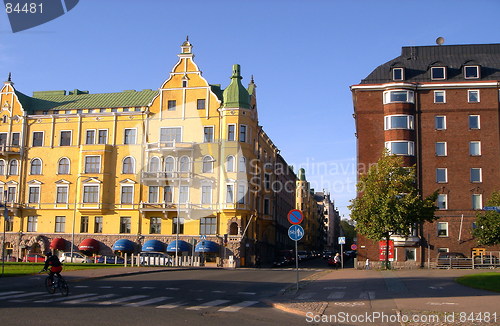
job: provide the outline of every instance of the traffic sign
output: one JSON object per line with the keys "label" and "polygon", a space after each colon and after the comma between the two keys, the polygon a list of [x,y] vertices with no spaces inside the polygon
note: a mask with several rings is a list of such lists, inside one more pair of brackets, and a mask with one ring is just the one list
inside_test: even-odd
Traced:
{"label": "traffic sign", "polygon": [[351,246],[351,250],[357,250],[357,245],[356,244],[352,244]]}
{"label": "traffic sign", "polygon": [[483,210],[492,211],[500,212],[500,206],[487,206],[483,207]]}
{"label": "traffic sign", "polygon": [[303,215],[302,211],[297,209],[292,209],[288,214],[288,221],[292,224],[296,225],[300,224],[303,220]]}
{"label": "traffic sign", "polygon": [[346,242],[346,241],[345,237],[338,237],[338,244],[345,244]]}
{"label": "traffic sign", "polygon": [[295,241],[301,240],[304,234],[304,229],[299,225],[292,225],[288,230],[288,234],[291,239]]}

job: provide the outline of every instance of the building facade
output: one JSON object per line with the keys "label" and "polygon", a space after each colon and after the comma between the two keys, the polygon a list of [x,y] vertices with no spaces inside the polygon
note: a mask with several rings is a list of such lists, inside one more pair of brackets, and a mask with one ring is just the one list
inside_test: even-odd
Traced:
{"label": "building facade", "polygon": [[[472,233],[476,214],[495,190],[500,190],[499,84],[500,80],[500,44],[450,45],[403,47],[401,55],[378,67],[357,85],[351,86],[353,98],[358,151],[357,156],[359,173],[364,173],[370,165],[377,162],[384,148],[393,154],[402,156],[406,165],[416,165],[418,187],[424,197],[438,190],[437,211],[438,221],[415,227],[412,235],[407,238],[394,236],[396,265],[423,266],[435,259],[440,251],[460,252],[471,258],[472,249],[478,247]],[[361,265],[366,258],[379,262],[379,244],[359,235],[358,258]],[[486,250],[500,250],[490,247]]]}
{"label": "building facade", "polygon": [[276,251],[287,245],[287,231],[282,225],[288,211],[295,207],[296,176],[259,124],[255,84],[252,78],[247,88],[241,84],[240,65],[234,65],[230,84],[225,88],[207,83],[195,62],[191,43],[187,40],[182,44],[178,60],[167,79],[158,90],[126,91],[117,93],[95,94],[80,90],[35,92],[28,96],[16,90],[10,76],[0,91],[0,184],[1,202],[7,202],[10,219],[0,224],[6,231],[6,249],[8,254],[18,257],[52,248],[65,251],[80,250],[89,254],[108,254],[114,251],[139,252],[149,240],[156,240],[166,246],[176,240],[186,245],[177,247],[175,255],[204,254],[206,259],[220,264],[252,265],[258,256],[264,261],[272,261]]}

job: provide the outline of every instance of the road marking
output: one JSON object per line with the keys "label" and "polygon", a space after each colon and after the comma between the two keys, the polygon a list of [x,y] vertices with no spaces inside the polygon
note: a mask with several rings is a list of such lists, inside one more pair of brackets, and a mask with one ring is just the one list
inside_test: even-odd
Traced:
{"label": "road marking", "polygon": [[334,304],[339,306],[348,307],[362,306],[366,304],[363,302],[335,302]]}
{"label": "road marking", "polygon": [[252,306],[259,302],[257,301],[244,301],[237,304],[223,308],[222,308],[217,311],[226,312],[236,312],[240,310],[245,307]]}
{"label": "road marking", "polygon": [[33,302],[40,303],[47,303],[54,302],[65,301],[80,298],[97,295],[95,294],[97,293],[91,293],[87,294],[83,294],[74,296],[63,297],[61,298],[57,298],[46,300],[41,300],[35,301]]}
{"label": "road marking", "polygon": [[196,292],[199,293],[204,291],[202,290],[188,290],[191,292]]}
{"label": "road marking", "polygon": [[169,304],[161,305],[156,307],[156,308],[171,309],[179,307],[184,305],[185,304],[181,301],[179,301]]}
{"label": "road marking", "polygon": [[238,292],[238,294],[249,295],[254,295],[257,293],[253,292]]}
{"label": "road marking", "polygon": [[156,297],[158,298],[154,298],[142,301],[126,304],[123,306],[128,307],[135,307],[144,306],[150,304],[155,303],[169,299],[173,298],[171,297]]}
{"label": "road marking", "polygon": [[179,290],[179,288],[164,288],[167,290]]}
{"label": "road marking", "polygon": [[333,286],[331,287],[324,287],[323,289],[327,290],[336,289],[344,289],[348,288],[344,286],[339,287]]}
{"label": "road marking", "polygon": [[375,292],[371,291],[365,291],[360,294],[359,299],[364,300],[374,300],[375,298]]}
{"label": "road marking", "polygon": [[116,294],[107,294],[105,295],[101,295],[90,297],[89,297],[63,302],[65,304],[78,304],[84,302],[93,301],[97,299],[107,299],[116,296]]}
{"label": "road marking", "polygon": [[0,293],[0,297],[9,296],[11,296],[13,294],[24,293],[24,291],[9,291],[11,292],[6,292]]}
{"label": "road marking", "polygon": [[98,288],[105,289],[110,289],[114,287],[110,286],[101,286]]}
{"label": "road marking", "polygon": [[440,286],[434,287],[436,286],[431,286],[428,288],[435,290],[441,290],[444,288]]}
{"label": "road marking", "polygon": [[334,292],[330,294],[327,298],[328,299],[333,300],[340,299],[344,297],[346,292]]}
{"label": "road marking", "polygon": [[458,303],[441,302],[429,302],[426,304],[433,305],[458,305]]}
{"label": "road marking", "polygon": [[[23,299],[9,300],[9,302],[14,302],[19,303],[31,301],[34,298],[30,298],[26,299]],[[46,297],[51,297],[54,295],[50,294],[44,294],[46,295],[37,296],[36,300],[37,299],[38,299]]]}
{"label": "road marking", "polygon": [[[47,292],[33,292],[29,293],[19,294],[15,295],[16,298],[18,298],[30,296],[46,293]],[[0,298],[0,300],[10,299],[6,297],[4,298]],[[10,302],[14,302],[16,301],[10,300],[8,301]]]}
{"label": "road marking", "polygon": [[74,286],[74,288],[86,288],[90,287],[85,285],[82,285],[78,286]]}
{"label": "road marking", "polygon": [[147,295],[133,295],[135,296],[124,297],[122,298],[109,301],[103,301],[98,303],[98,304],[103,305],[108,305],[120,303],[127,301],[131,301],[131,300],[143,298],[148,297]]}
{"label": "road marking", "polygon": [[119,288],[123,289],[131,289],[134,287],[130,286],[123,286]]}
{"label": "road marking", "polygon": [[300,300],[304,300],[312,298],[315,294],[314,292],[310,292],[308,293],[304,293],[297,297],[296,299]]}
{"label": "road marking", "polygon": [[210,291],[213,293],[226,293],[226,291],[214,290],[215,291]]}
{"label": "road marking", "polygon": [[207,302],[201,305],[188,307],[186,310],[198,310],[205,309],[211,307],[220,305],[224,303],[229,302],[229,300],[216,300],[208,302]]}
{"label": "road marking", "polygon": [[141,287],[141,289],[154,289],[157,287],[144,286],[146,287]]}

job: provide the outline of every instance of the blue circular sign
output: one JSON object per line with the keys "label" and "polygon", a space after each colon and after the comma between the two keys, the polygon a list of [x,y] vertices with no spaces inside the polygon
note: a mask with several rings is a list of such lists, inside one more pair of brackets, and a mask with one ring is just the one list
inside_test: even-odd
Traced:
{"label": "blue circular sign", "polygon": [[288,230],[288,234],[291,239],[295,241],[301,240],[304,235],[304,229],[299,225],[292,225]]}
{"label": "blue circular sign", "polygon": [[288,214],[288,219],[290,223],[296,225],[296,224],[300,224],[303,220],[303,215],[302,211],[297,209],[292,209]]}

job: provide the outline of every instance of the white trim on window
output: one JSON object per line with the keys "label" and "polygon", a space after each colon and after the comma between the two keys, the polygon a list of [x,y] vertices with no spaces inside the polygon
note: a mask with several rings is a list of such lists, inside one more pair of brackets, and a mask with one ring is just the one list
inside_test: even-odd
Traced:
{"label": "white trim on window", "polygon": [[[395,141],[391,141],[385,142],[385,147],[391,154],[395,155],[414,156],[414,142],[412,141],[401,140],[397,140]],[[399,146],[396,149],[395,146]],[[406,144],[406,146],[403,145]]]}
{"label": "white trim on window", "polygon": [[[476,65],[465,65],[463,69],[464,78],[467,79],[479,79],[480,77],[480,66]],[[472,76],[470,76],[470,73],[472,73]],[[470,69],[470,68],[474,68],[475,69]],[[467,71],[468,70],[470,71]]]}
{"label": "white trim on window", "polygon": [[[392,69],[392,79],[395,81],[403,81],[404,79],[404,68],[398,67],[396,67]],[[400,78],[397,78],[397,73],[396,73],[397,71],[400,75]]]}
{"label": "white trim on window", "polygon": [[472,200],[472,209],[475,210],[481,210],[483,207],[482,194],[472,194],[471,198]]}
{"label": "white trim on window", "polygon": [[[431,80],[446,80],[447,78],[447,71],[446,67],[445,67],[439,66],[441,67],[431,67]],[[438,70],[442,70],[442,73],[443,77],[435,77],[435,71],[437,75]]]}
{"label": "white trim on window", "polygon": [[396,103],[414,103],[414,91],[412,90],[408,90],[400,89],[398,90],[387,90],[383,92],[383,104]]}
{"label": "white trim on window", "polygon": [[475,183],[481,183],[482,181],[482,168],[470,168],[470,182]]}
{"label": "white trim on window", "polygon": [[448,208],[448,201],[447,194],[438,194],[437,200],[437,204],[438,210],[447,210]]}
{"label": "white trim on window", "polygon": [[[469,129],[473,130],[477,130],[480,129],[480,115],[469,115],[468,121],[468,125]],[[472,127],[471,124],[472,126],[471,122],[471,118],[472,118],[476,119],[477,117],[477,127]]]}
{"label": "white trim on window", "polygon": [[[399,129],[413,130],[414,128],[414,116],[412,115],[408,115],[399,114],[395,115],[389,115],[384,117],[384,130]],[[405,118],[404,126],[402,126],[400,119],[401,118]]]}
{"label": "white trim on window", "polygon": [[[467,99],[468,99],[468,103],[480,103],[480,90],[468,90],[468,94]],[[477,95],[477,100],[474,100],[471,96],[471,94],[473,94],[476,93]]]}
{"label": "white trim on window", "polygon": [[[435,130],[446,130],[447,126],[446,121],[446,116],[440,115],[434,117],[435,123]],[[442,126],[439,126],[439,123],[442,118]]]}
{"label": "white trim on window", "polygon": [[446,103],[446,91],[444,90],[435,90],[434,93],[434,103]]}
{"label": "white trim on window", "polygon": [[[481,141],[470,141],[469,144],[469,155],[472,156],[481,156],[482,152],[481,149]],[[473,145],[477,145],[477,152],[476,150],[476,146]]]}
{"label": "white trim on window", "polygon": [[[122,174],[135,174],[136,166],[135,158],[132,156],[127,156],[122,159]],[[131,160],[131,164],[132,172],[125,172],[125,160],[127,159],[130,158]]]}
{"label": "white trim on window", "polygon": [[448,222],[437,222],[437,233],[438,237],[449,237],[449,231]]}
{"label": "white trim on window", "polygon": [[436,142],[435,145],[435,155],[438,156],[447,156],[447,142]]}
{"label": "white trim on window", "polygon": [[[138,130],[138,128],[124,128],[123,135],[123,144],[128,145],[133,145],[137,144]],[[134,130],[134,136],[133,143],[127,143],[126,140],[126,134],[127,130]]]}
{"label": "white trim on window", "polygon": [[[43,173],[43,162],[41,158],[37,157],[35,157],[30,161],[29,170],[29,175],[42,175]],[[36,159],[37,160],[40,162],[39,168],[39,172],[35,171],[35,173],[33,173],[33,163]]]}
{"label": "white trim on window", "polygon": [[[31,138],[31,147],[43,147],[45,142],[45,131],[32,131]],[[36,133],[42,133],[42,141],[41,145],[34,146],[34,134]]]}
{"label": "white trim on window", "polygon": [[[71,160],[67,157],[62,157],[58,160],[57,167],[57,174],[64,175],[72,174],[71,173]],[[68,169],[67,173],[61,173],[60,170],[60,164],[63,159],[66,159],[68,162]]]}
{"label": "white trim on window", "polygon": [[447,169],[448,168],[436,168],[436,182],[439,183],[446,183],[448,182]]}

